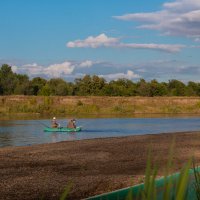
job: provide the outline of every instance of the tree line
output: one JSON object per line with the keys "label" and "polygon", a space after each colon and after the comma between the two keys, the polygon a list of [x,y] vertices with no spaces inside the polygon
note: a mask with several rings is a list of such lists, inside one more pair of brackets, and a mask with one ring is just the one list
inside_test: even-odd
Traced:
{"label": "tree line", "polygon": [[74,79],[76,80],[73,82],[68,82],[60,78],[53,78],[49,80],[39,77],[35,77],[31,81],[27,75],[18,74],[13,72],[11,66],[3,64],[0,69],[0,95],[36,95],[51,96],[68,96],[66,95],[75,96],[87,96],[91,95],[98,96],[145,96],[149,97],[158,96],[200,96],[200,83],[190,81],[186,84],[178,80],[174,79],[167,82],[159,82],[155,79],[148,82],[141,78],[137,83],[127,79],[123,79],[113,80],[108,82],[103,78],[96,75],[91,76],[86,74],[83,78]]}

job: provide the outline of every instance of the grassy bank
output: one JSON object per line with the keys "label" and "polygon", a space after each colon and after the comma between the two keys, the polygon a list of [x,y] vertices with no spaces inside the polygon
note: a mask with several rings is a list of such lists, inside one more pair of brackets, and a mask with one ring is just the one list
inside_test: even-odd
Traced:
{"label": "grassy bank", "polygon": [[32,114],[45,115],[54,114],[58,116],[71,115],[122,115],[147,114],[185,114],[183,113],[192,114],[200,114],[200,97],[95,97],[71,96],[61,97],[53,96],[55,97],[32,96],[0,96],[0,115],[25,114]]}

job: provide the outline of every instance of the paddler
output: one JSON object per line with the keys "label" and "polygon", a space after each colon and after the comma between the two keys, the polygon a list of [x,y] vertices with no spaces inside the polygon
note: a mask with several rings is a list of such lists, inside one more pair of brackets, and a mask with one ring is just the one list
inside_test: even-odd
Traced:
{"label": "paddler", "polygon": [[52,128],[58,128],[59,126],[59,125],[56,120],[56,117],[53,117],[51,125]]}
{"label": "paddler", "polygon": [[67,125],[67,128],[73,128],[71,129],[76,128],[76,120],[74,119],[70,119]]}

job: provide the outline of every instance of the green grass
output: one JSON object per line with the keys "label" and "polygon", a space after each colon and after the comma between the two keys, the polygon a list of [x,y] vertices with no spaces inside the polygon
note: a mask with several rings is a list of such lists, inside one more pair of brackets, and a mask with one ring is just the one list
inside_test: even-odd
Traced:
{"label": "green grass", "polygon": [[59,200],[66,200],[69,194],[72,187],[72,183],[68,183],[70,184],[67,184],[66,189],[65,187],[64,191],[60,197]]}
{"label": "green grass", "polygon": [[[157,191],[158,187],[156,185],[156,180],[158,169],[156,166],[152,167],[151,160],[152,162],[151,153],[149,153],[148,160],[147,160],[145,176],[144,186],[144,190],[141,191],[139,195],[139,199],[144,200],[155,200],[159,199],[166,200],[182,200],[186,199],[187,195],[187,190],[189,182],[189,170],[191,166],[191,160],[188,161],[182,169],[181,168],[180,174],[177,179],[174,179],[173,176],[170,176],[170,169],[172,168],[173,164],[173,151],[175,143],[175,139],[174,139],[171,146],[170,150],[169,155],[167,166],[165,170],[164,181],[163,192],[161,198],[160,196],[158,197],[159,192]],[[129,198],[129,200],[131,200],[134,198]]]}
{"label": "green grass", "polygon": [[21,113],[38,113],[42,115],[45,114],[56,114],[57,116],[65,114],[69,114],[74,115],[79,114],[83,114],[117,115],[131,115],[145,113],[152,114],[156,113],[163,114],[179,114],[183,113],[194,114],[200,114],[200,98],[198,97],[193,98],[187,97],[93,97],[95,96],[87,97],[75,96],[71,97],[45,96],[0,96],[1,107],[0,108],[0,114],[4,115],[6,114],[11,115]]}

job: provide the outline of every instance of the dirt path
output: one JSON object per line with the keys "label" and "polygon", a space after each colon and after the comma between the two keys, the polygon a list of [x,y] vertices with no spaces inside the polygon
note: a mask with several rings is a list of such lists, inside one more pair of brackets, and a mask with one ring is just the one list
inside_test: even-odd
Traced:
{"label": "dirt path", "polygon": [[70,194],[69,199],[79,199],[128,186],[141,182],[144,174],[148,149],[151,146],[154,161],[159,164],[160,174],[162,174],[168,158],[168,152],[174,136],[176,136],[176,143],[173,156],[175,163],[173,171],[177,171],[190,157],[194,155],[198,164],[200,164],[200,132],[182,133],[135,136],[116,138],[96,139],[79,141],[63,142],[52,144],[37,145],[28,147],[0,148],[0,199],[5,200],[15,200],[50,199],[54,200],[59,198],[66,185],[72,182],[72,188]]}

